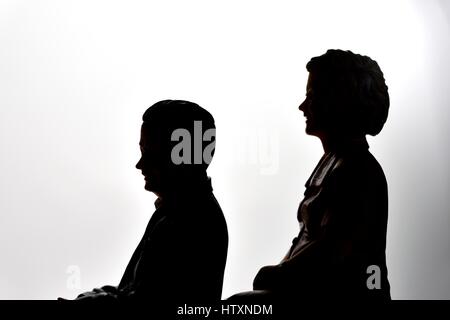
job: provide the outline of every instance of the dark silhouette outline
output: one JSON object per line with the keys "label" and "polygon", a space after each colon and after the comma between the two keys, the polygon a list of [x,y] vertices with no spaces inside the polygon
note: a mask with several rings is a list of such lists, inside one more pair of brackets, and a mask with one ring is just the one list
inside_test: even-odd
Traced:
{"label": "dark silhouette outline", "polygon": [[[203,131],[215,128],[214,119],[209,112],[192,102],[177,100],[163,100],[147,109],[143,116],[140,144],[142,156],[136,166],[145,177],[145,189],[156,194],[158,198],[155,203],[156,209],[149,222],[143,237],[133,255],[118,286],[104,286],[79,295],[76,300],[83,301],[141,301],[156,309],[163,305],[179,303],[214,302],[221,300],[224,270],[226,261],[228,242],[227,226],[221,209],[212,192],[211,181],[206,172],[209,162],[203,161],[196,164],[175,164],[170,154],[178,141],[172,141],[172,133],[178,129],[185,129],[194,137],[194,121],[201,121]],[[202,140],[201,153],[205,148],[207,143]],[[192,156],[198,149],[190,152]],[[215,133],[213,144],[215,147]]]}
{"label": "dark silhouette outline", "polygon": [[[387,182],[381,167],[368,150],[366,134],[375,135],[380,132],[387,118],[389,106],[389,97],[383,74],[377,63],[368,57],[341,50],[328,50],[324,55],[314,58],[306,65],[309,72],[306,98],[299,108],[306,118],[306,133],[320,138],[324,149],[324,154],[305,185],[306,189],[298,210],[298,220],[300,224],[300,233],[294,240],[287,254],[278,265],[262,267],[253,281],[253,291],[237,294],[229,298],[230,302],[250,302],[271,300],[284,301],[320,300],[335,301],[362,299],[368,301],[390,301],[390,286],[388,280],[385,254],[388,210]],[[379,267],[378,282],[375,289],[369,281],[371,266]]]}

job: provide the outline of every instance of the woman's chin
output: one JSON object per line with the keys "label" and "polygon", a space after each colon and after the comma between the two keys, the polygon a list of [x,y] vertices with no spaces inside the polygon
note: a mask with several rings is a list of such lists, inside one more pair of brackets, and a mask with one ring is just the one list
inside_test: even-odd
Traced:
{"label": "woman's chin", "polygon": [[153,192],[153,188],[152,183],[151,183],[148,181],[146,181],[145,186],[144,185],[145,190],[152,192]]}
{"label": "woman's chin", "polygon": [[315,132],[315,130],[311,127],[307,125],[305,129],[306,134],[311,135],[316,135]]}

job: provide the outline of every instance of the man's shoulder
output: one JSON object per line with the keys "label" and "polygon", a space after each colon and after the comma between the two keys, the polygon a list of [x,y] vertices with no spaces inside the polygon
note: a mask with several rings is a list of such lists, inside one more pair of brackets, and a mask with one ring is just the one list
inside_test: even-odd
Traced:
{"label": "man's shoulder", "polygon": [[164,214],[161,218],[163,223],[177,227],[187,227],[200,226],[207,223],[212,224],[216,224],[218,223],[226,225],[225,219],[221,208],[219,204],[212,193],[209,194],[197,195],[190,197],[184,197],[167,204],[161,209],[164,210]]}

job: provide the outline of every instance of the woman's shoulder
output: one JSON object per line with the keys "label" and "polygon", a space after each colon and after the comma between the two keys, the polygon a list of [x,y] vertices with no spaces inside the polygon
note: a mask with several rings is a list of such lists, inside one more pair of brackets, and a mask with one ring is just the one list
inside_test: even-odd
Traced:
{"label": "woman's shoulder", "polygon": [[357,151],[341,153],[336,153],[335,157],[336,159],[332,168],[329,173],[330,178],[334,180],[342,180],[347,182],[354,181],[374,181],[372,180],[386,181],[386,177],[380,164],[374,156],[367,150],[359,150]]}

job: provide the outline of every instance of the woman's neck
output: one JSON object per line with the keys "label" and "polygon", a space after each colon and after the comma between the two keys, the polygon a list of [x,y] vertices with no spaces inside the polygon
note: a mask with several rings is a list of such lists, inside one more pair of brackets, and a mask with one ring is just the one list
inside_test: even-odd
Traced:
{"label": "woman's neck", "polygon": [[367,144],[367,143],[365,135],[353,136],[349,136],[325,135],[323,136],[319,136],[320,141],[321,140],[323,148],[325,153],[331,152],[343,147],[361,144]]}

